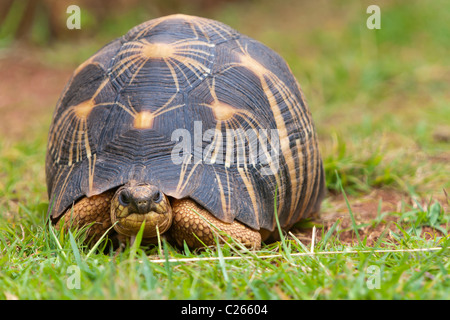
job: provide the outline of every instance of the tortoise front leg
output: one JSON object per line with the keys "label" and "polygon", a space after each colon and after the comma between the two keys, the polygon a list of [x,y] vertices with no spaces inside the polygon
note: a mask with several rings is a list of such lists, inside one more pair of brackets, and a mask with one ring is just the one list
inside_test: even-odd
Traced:
{"label": "tortoise front leg", "polygon": [[230,223],[226,223],[216,218],[205,209],[192,200],[188,199],[182,199],[180,200],[174,200],[172,204],[173,216],[173,223],[170,232],[172,238],[181,246],[184,240],[190,248],[197,248],[205,246],[212,246],[216,244],[214,234],[218,234],[217,228],[225,233],[248,248],[259,249],[261,245],[261,236],[259,232],[248,227],[237,221]]}
{"label": "tortoise front leg", "polygon": [[106,191],[104,193],[90,197],[84,197],[66,211],[63,217],[63,225],[66,230],[72,227],[81,228],[85,226],[89,226],[87,231],[88,241],[91,240],[91,243],[96,243],[100,238],[111,226],[110,210],[111,200],[114,195],[114,191]]}

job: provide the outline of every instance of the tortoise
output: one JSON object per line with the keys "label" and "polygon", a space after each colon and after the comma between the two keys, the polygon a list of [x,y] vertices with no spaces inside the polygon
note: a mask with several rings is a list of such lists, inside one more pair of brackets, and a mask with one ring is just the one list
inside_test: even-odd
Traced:
{"label": "tortoise", "polygon": [[49,199],[49,215],[54,224],[67,226],[88,226],[89,239],[97,240],[105,233],[118,244],[133,240],[142,226],[143,241],[151,243],[160,236],[175,244],[195,248],[214,244],[218,230],[249,248],[257,248],[277,231],[277,220],[283,230],[287,230],[300,220],[318,211],[325,192],[324,173],[314,123],[299,85],[286,62],[270,48],[222,23],[206,18],[177,14],[151,20],[134,27],[125,35],[107,44],[76,69],[64,89],[55,109],[49,133],[46,161],[46,177]]}

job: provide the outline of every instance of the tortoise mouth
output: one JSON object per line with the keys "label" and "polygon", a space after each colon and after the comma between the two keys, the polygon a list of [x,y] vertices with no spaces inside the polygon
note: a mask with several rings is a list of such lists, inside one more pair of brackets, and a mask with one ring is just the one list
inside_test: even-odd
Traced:
{"label": "tortoise mouth", "polygon": [[116,217],[116,219],[112,219],[114,225],[114,229],[119,233],[123,235],[131,237],[136,235],[139,231],[143,223],[144,225],[143,238],[153,238],[158,236],[158,233],[162,234],[167,231],[170,227],[172,223],[172,214],[160,214],[152,211],[144,214],[138,213],[132,213],[127,215],[123,217]]}
{"label": "tortoise mouth", "polygon": [[152,238],[167,231],[170,227],[172,223],[172,209],[168,198],[154,186],[140,184],[138,185],[126,185],[118,189],[111,201],[111,221],[116,231],[123,235],[131,237],[136,235],[139,231],[143,223],[144,225],[143,238]]}

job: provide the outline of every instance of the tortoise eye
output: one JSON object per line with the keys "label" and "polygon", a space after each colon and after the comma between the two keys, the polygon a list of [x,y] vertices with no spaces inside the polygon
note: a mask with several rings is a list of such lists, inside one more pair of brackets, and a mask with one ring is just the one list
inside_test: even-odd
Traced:
{"label": "tortoise eye", "polygon": [[153,201],[156,203],[160,203],[158,202],[162,201],[163,197],[163,195],[159,190],[155,195],[153,199]]}
{"label": "tortoise eye", "polygon": [[118,199],[120,204],[124,206],[126,206],[130,203],[130,199],[129,195],[127,191],[123,191],[119,194],[119,198]]}

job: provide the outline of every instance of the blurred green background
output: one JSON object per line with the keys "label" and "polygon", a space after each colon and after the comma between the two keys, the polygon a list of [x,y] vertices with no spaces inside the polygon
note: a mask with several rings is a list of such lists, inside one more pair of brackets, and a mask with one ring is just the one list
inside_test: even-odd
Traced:
{"label": "blurred green background", "polygon": [[[450,34],[448,24],[450,20],[450,2],[442,0],[432,1],[303,1],[171,0],[167,1],[121,0],[3,0],[0,4],[0,138],[4,157],[12,152],[10,147],[16,143],[27,145],[35,143],[36,166],[42,165],[45,152],[46,136],[52,113],[60,93],[74,68],[108,42],[122,35],[135,25],[156,17],[180,12],[219,20],[271,47],[285,58],[302,86],[316,124],[327,175],[327,186],[332,193],[338,191],[337,171],[349,193],[367,193],[374,188],[389,187],[402,192],[444,196],[442,190],[449,188],[450,136]],[[366,22],[370,15],[365,11],[370,4],[377,4],[381,10],[381,30],[367,29]],[[78,5],[81,10],[81,29],[69,30],[66,26],[68,5]],[[37,175],[40,189],[44,180],[43,174],[40,170]],[[11,171],[1,173],[2,178],[11,176]]]}

